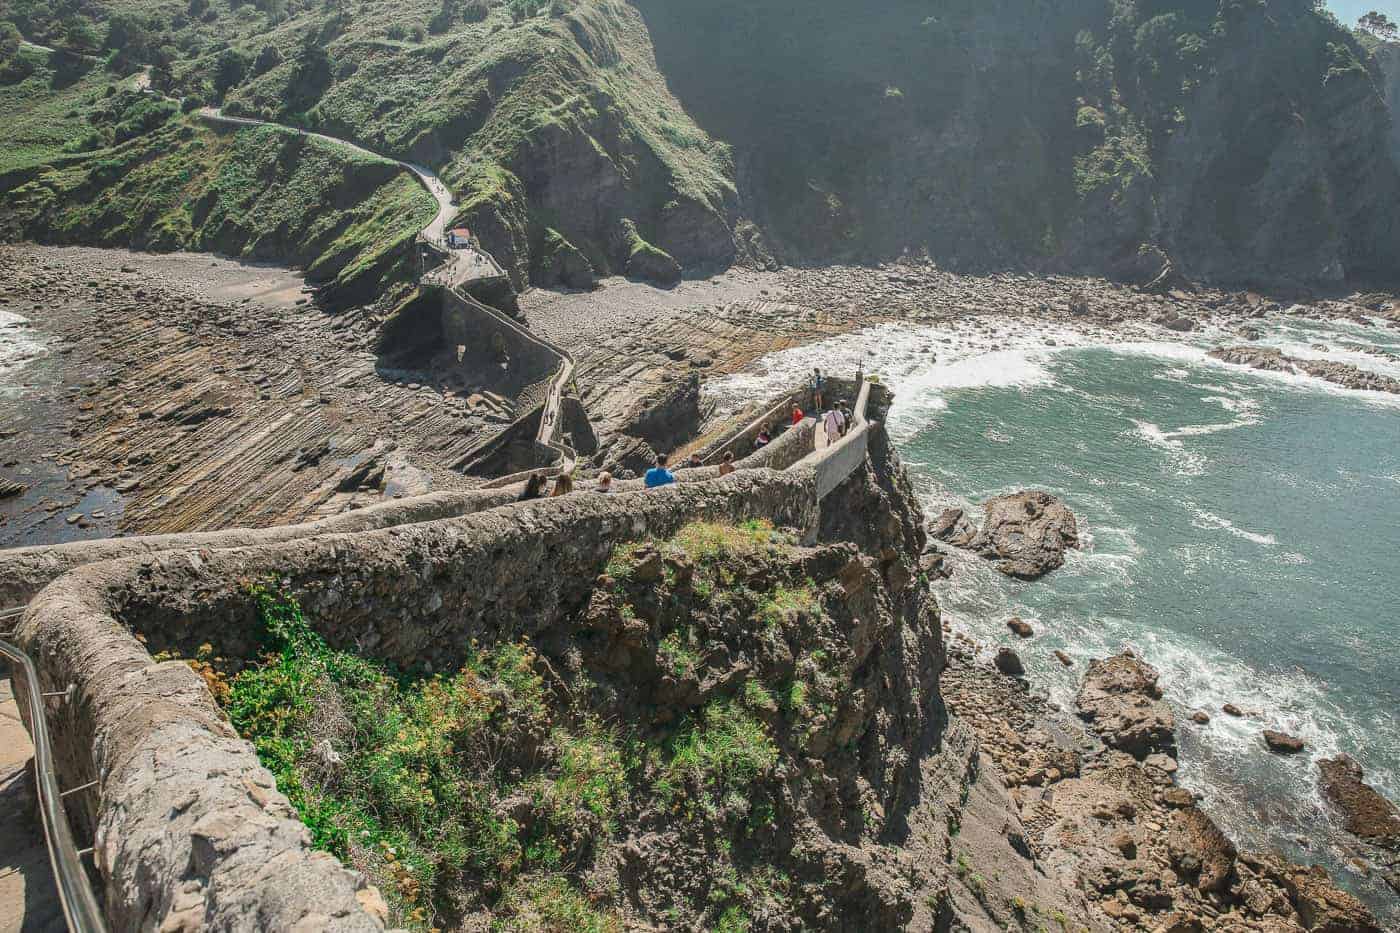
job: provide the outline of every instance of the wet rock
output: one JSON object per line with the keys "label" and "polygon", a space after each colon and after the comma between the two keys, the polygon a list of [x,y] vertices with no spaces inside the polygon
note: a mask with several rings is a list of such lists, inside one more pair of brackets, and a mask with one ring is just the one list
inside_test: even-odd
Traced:
{"label": "wet rock", "polygon": [[1198,711],[1193,711],[1190,717],[1192,721],[1200,725],[1208,724],[1211,720],[1210,716],[1204,711],[1196,710]]}
{"label": "wet rock", "polygon": [[1079,547],[1075,517],[1058,497],[1042,491],[1023,491],[988,500],[983,506],[985,516],[981,530],[966,546],[981,556],[997,561],[997,570],[1018,579],[1033,580],[1063,565],[1065,549]]}
{"label": "wet rock", "polygon": [[1025,672],[1022,661],[1014,650],[1004,647],[999,649],[993,661],[997,669],[1008,676],[1017,677],[1023,676]]}
{"label": "wet rock", "polygon": [[1031,638],[1034,634],[1033,628],[1025,621],[1017,617],[1014,617],[1006,622],[1009,630],[1019,637],[1025,639]]}
{"label": "wet rock", "polygon": [[1235,717],[1243,717],[1244,713],[1239,707],[1232,703],[1227,703],[1222,706],[1222,711],[1228,715]]}
{"label": "wet rock", "polygon": [[1074,664],[1072,658],[1066,653],[1059,649],[1055,649],[1052,653],[1062,666],[1066,667],[1070,667]]}
{"label": "wet rock", "polygon": [[1236,346],[1213,350],[1208,354],[1213,358],[1229,363],[1246,366],[1263,371],[1304,374],[1323,379],[1349,389],[1384,392],[1400,395],[1400,380],[1344,363],[1324,360],[1306,360],[1287,356],[1277,349],[1251,346]]}
{"label": "wet rock", "polygon": [[1262,734],[1265,744],[1271,751],[1282,754],[1295,754],[1304,750],[1305,744],[1303,740],[1285,733],[1273,730],[1264,730]]}
{"label": "wet rock", "polygon": [[964,510],[960,508],[951,508],[944,511],[929,527],[928,533],[930,538],[948,543],[958,547],[966,547],[976,537],[977,531]]}
{"label": "wet rock", "polygon": [[1335,758],[1319,760],[1318,764],[1321,773],[1319,782],[1325,796],[1342,815],[1347,831],[1369,843],[1400,852],[1400,809],[1363,781],[1364,773],[1362,767],[1347,755],[1340,755]]}
{"label": "wet rock", "polygon": [[1107,744],[1141,758],[1157,750],[1171,749],[1174,745],[1174,718],[1170,706],[1163,700],[1156,669],[1127,653],[1107,659],[1091,661],[1076,700],[1080,715]]}
{"label": "wet rock", "polygon": [[24,484],[4,479],[0,479],[0,499],[4,499],[21,495],[28,487]]}

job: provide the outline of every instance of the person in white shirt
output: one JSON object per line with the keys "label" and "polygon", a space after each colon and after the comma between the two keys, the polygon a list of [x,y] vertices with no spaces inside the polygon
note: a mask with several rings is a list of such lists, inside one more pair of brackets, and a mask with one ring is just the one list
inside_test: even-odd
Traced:
{"label": "person in white shirt", "polygon": [[844,417],[838,408],[833,407],[826,412],[823,420],[828,446],[835,443],[841,436],[845,422]]}

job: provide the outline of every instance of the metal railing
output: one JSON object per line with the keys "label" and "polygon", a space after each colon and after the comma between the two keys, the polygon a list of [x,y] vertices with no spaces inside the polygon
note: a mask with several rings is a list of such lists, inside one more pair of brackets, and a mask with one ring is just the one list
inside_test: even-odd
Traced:
{"label": "metal railing", "polygon": [[[92,850],[76,848],[63,803],[64,795],[57,780],[52,746],[43,702],[45,698],[34,663],[22,649],[5,639],[0,639],[0,654],[11,661],[15,674],[24,680],[35,766],[36,786],[41,818],[56,888],[68,928],[73,933],[104,933],[106,926],[82,860],[82,854]],[[0,611],[0,621],[16,620],[23,613],[21,608]]]}

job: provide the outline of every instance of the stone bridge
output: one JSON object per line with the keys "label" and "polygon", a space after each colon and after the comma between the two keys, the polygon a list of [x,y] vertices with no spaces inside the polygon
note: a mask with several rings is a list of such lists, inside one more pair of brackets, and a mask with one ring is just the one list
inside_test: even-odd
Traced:
{"label": "stone bridge", "polygon": [[443,670],[460,664],[468,640],[526,636],[556,622],[577,605],[619,543],[669,535],[689,521],[767,519],[815,539],[825,496],[864,466],[872,423],[865,418],[875,384],[861,382],[849,433],[829,447],[818,442],[818,424],[811,417],[736,464],[737,472],[721,478],[715,465],[678,471],[678,484],[653,491],[627,480],[610,496],[581,492],[563,497],[516,503],[520,485],[422,496],[300,526],[84,542],[0,552],[0,605],[29,602],[13,638],[36,661],[60,786],[80,789],[66,800],[77,838],[91,840],[108,923],[114,928],[382,930],[378,896],[332,856],[312,850],[309,835],[248,743],[234,734],[202,679],[181,661],[156,662],[151,653],[171,649],[189,657],[204,640],[251,652],[257,609],[248,584],[273,577],[302,604],[331,643],[405,666]]}

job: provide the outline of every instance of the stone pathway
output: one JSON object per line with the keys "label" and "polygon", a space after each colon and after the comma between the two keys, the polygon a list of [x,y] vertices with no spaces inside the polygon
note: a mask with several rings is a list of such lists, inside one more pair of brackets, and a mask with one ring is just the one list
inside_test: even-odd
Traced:
{"label": "stone pathway", "polygon": [[38,818],[29,762],[32,756],[32,747],[14,699],[8,665],[0,660],[0,933],[64,931],[66,927],[53,882],[43,831]]}

